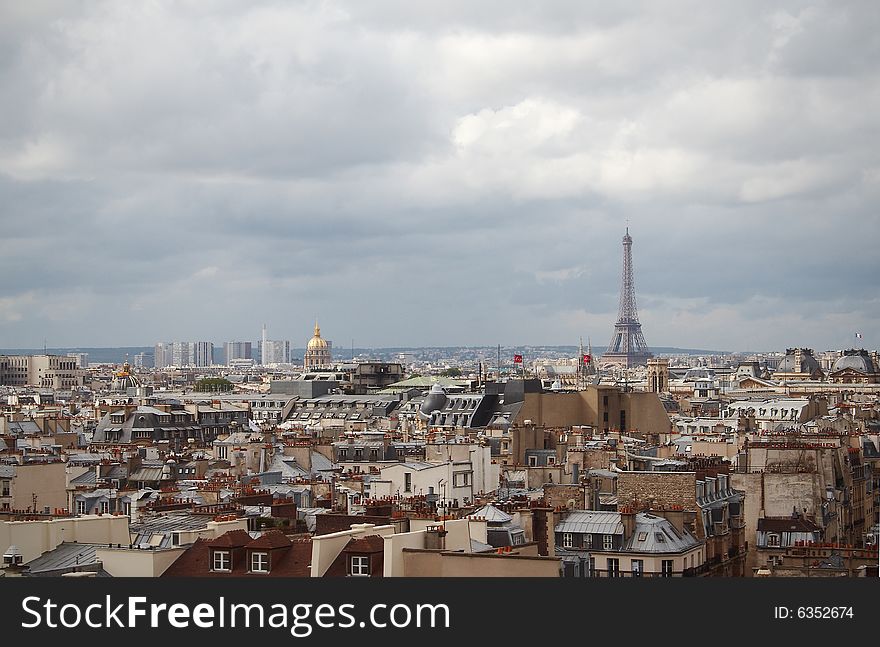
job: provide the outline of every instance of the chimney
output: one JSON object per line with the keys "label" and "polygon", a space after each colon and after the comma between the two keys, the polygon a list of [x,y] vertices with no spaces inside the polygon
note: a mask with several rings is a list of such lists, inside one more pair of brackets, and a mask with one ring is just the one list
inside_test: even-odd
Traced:
{"label": "chimney", "polygon": [[624,532],[623,539],[624,543],[635,533],[636,523],[636,513],[634,508],[630,507],[620,507],[621,520]]}
{"label": "chimney", "polygon": [[554,532],[555,525],[553,509],[549,507],[534,507],[532,510],[532,531],[533,539],[538,545],[538,555],[545,556],[555,557],[555,538],[550,534]]}
{"label": "chimney", "polygon": [[445,550],[446,544],[445,539],[447,532],[443,526],[435,525],[426,527],[425,548],[431,550]]}

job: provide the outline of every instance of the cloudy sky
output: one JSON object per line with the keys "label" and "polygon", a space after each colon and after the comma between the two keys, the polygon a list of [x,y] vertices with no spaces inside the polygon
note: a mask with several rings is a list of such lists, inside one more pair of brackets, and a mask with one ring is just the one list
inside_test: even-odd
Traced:
{"label": "cloudy sky", "polygon": [[743,350],[805,345],[819,349],[847,347],[860,330],[868,347],[880,347],[880,256],[880,6],[875,2],[597,2],[515,3],[505,0],[422,2],[28,2],[0,6],[0,347],[81,346],[149,345],[161,340],[257,339],[264,321],[271,336],[304,345],[318,316],[325,336],[341,346],[576,344],[580,336],[606,345],[617,315],[622,236],[628,223],[632,236],[640,319],[649,345]]}

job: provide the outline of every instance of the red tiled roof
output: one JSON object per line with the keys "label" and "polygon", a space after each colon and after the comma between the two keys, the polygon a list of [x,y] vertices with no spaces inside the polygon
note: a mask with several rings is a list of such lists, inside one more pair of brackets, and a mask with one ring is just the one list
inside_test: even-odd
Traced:
{"label": "red tiled roof", "polygon": [[233,530],[225,533],[219,537],[208,542],[211,547],[218,548],[239,548],[244,546],[253,541],[250,535],[245,530]]}
{"label": "red tiled roof", "polygon": [[343,550],[350,553],[363,553],[384,552],[384,539],[377,535],[370,535],[362,538],[352,540],[347,544]]}
{"label": "red tiled roof", "polygon": [[292,542],[280,530],[272,530],[265,533],[257,539],[252,541],[245,546],[249,549],[276,549],[290,546]]}
{"label": "red tiled roof", "polygon": [[342,549],[325,573],[324,577],[342,577],[347,576],[349,570],[348,565],[349,558],[353,555],[367,555],[370,563],[370,577],[383,577],[384,555],[384,539],[377,535],[370,535],[365,537],[350,540],[348,544]]}
{"label": "red tiled roof", "polygon": [[270,572],[266,574],[249,572],[245,551],[234,561],[232,572],[215,572],[211,570],[211,556],[212,542],[200,539],[191,546],[163,573],[162,577],[214,577],[218,578],[239,577],[309,577],[312,548],[311,540],[299,540],[291,541],[289,546],[275,551],[271,556]]}

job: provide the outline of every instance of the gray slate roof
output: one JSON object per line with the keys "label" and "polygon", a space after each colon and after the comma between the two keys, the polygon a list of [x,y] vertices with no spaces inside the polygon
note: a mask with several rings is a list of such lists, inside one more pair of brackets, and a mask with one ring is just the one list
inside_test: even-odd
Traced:
{"label": "gray slate roof", "polygon": [[485,517],[487,523],[507,523],[511,521],[513,517],[505,512],[490,504],[488,504],[476,510],[472,514],[468,515],[468,518]]}
{"label": "gray slate roof", "polygon": [[106,544],[99,544],[68,542],[63,542],[54,549],[46,552],[26,564],[31,574],[47,571],[53,571],[96,563],[96,548],[100,546],[106,546]]}
{"label": "gray slate roof", "polygon": [[636,518],[636,526],[635,531],[623,548],[627,551],[661,553],[677,553],[686,551],[696,547],[700,542],[687,532],[679,533],[673,524],[664,518],[647,513],[637,513]]}
{"label": "gray slate roof", "polygon": [[620,513],[616,512],[596,511],[573,511],[563,521],[556,525],[555,532],[589,534],[623,534],[623,526]]}
{"label": "gray slate roof", "polygon": [[97,484],[97,476],[94,470],[90,470],[70,480],[70,486],[93,486]]}

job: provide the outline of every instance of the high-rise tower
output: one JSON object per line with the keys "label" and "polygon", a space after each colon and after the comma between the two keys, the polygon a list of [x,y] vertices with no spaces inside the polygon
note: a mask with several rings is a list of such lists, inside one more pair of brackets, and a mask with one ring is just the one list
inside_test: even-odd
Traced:
{"label": "high-rise tower", "polygon": [[602,358],[604,362],[618,365],[627,368],[645,364],[649,358],[653,357],[648,348],[643,335],[637,312],[632,263],[632,238],[629,234],[627,227],[623,242],[623,266],[618,318],[611,342]]}

